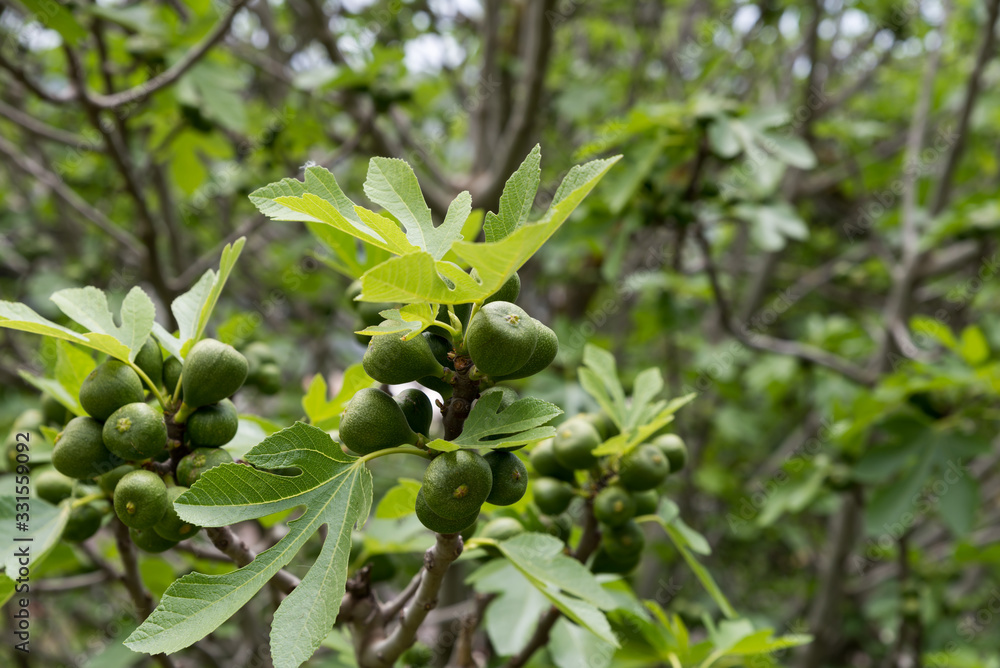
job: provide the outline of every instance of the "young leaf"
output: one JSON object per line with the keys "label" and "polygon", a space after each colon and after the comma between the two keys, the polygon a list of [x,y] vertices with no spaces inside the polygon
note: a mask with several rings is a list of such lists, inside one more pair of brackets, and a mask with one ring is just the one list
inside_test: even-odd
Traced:
{"label": "young leaf", "polygon": [[410,304],[399,309],[388,309],[379,313],[385,320],[377,326],[372,326],[358,332],[360,334],[373,335],[400,335],[401,339],[408,341],[413,339],[435,323],[436,319],[437,308],[430,304]]}
{"label": "young leaf", "polygon": [[[96,365],[95,360],[87,353],[61,340],[57,340],[56,346],[57,356],[55,370],[56,379],[70,397],[71,401],[67,403],[63,398],[57,396],[56,399],[70,410],[79,415],[83,414],[78,399],[79,392],[83,382]],[[78,414],[77,409],[81,410]]]}
{"label": "young leaf", "polygon": [[540,181],[540,145],[536,145],[519,167],[506,182],[500,199],[498,213],[487,212],[483,228],[486,242],[491,243],[502,240],[526,222],[536,195]]}
{"label": "young leaf", "polygon": [[582,387],[594,398],[620,429],[626,429],[627,417],[625,395],[618,376],[616,361],[611,353],[591,344],[586,344],[583,357],[584,367],[580,368],[578,373]]}
{"label": "young leaf", "polygon": [[[187,574],[168,588],[154,612],[125,642],[132,650],[150,653],[172,653],[206,636],[241,608],[277,571],[291,561],[309,539],[324,523],[329,529],[321,553],[299,586],[281,603],[274,617],[271,634],[272,654],[276,668],[295,668],[308,659],[332,629],[345,590],[352,529],[367,519],[372,499],[372,478],[363,461],[346,455],[330,436],[317,427],[298,423],[269,437],[248,452],[244,459],[257,468],[238,464],[224,464],[204,473],[195,485],[178,499],[174,506],[183,519],[202,526],[222,526],[304,506],[303,515],[289,523],[289,532],[275,545],[257,556],[249,565],[224,575]],[[276,475],[260,469],[297,467],[298,476]]]}
{"label": "young leaf", "polygon": [[551,237],[620,157],[594,161],[571,169],[558,189],[548,211],[539,222],[523,225],[501,240],[490,243],[455,241],[451,247],[451,252],[477,271],[480,282],[474,280],[457,266],[439,261],[429,252],[418,252],[391,259],[366,272],[361,278],[363,299],[370,301],[428,302],[442,304],[453,304],[480,301],[498,290],[512,273],[518,270]]}
{"label": "young leaf", "polygon": [[84,345],[90,346],[88,337],[49,320],[45,318],[26,305],[16,302],[0,301],[0,327],[33,333],[65,340]]}
{"label": "young leaf", "polygon": [[397,485],[389,489],[377,505],[374,517],[381,519],[397,519],[414,513],[417,495],[422,485],[421,481],[405,478],[400,478]]}
{"label": "young leaf", "polygon": [[563,553],[564,543],[551,535],[535,533],[525,533],[495,544],[505,557],[542,593],[571,620],[587,629],[603,640],[618,648],[618,642],[601,610],[613,609],[616,605],[614,597],[600,586],[592,573],[581,563]]}
{"label": "young leaf", "polygon": [[358,390],[371,386],[376,382],[366,374],[360,362],[347,368],[343,375],[340,389],[332,400],[328,399],[328,390],[326,381],[322,374],[317,374],[311,382],[302,402],[303,409],[311,424],[325,431],[337,428],[339,424],[340,416],[346,405]]}
{"label": "young leaf", "polygon": [[71,394],[59,381],[55,379],[36,376],[22,369],[18,371],[20,377],[41,392],[48,394],[55,398],[77,416],[83,416],[87,415],[79,402],[78,394]]}
{"label": "young leaf", "polygon": [[735,611],[709,572],[693,555],[692,550],[707,554],[709,550],[709,546],[702,536],[688,527],[680,520],[675,504],[667,502],[661,502],[659,512],[655,519],[664,529],[678,551],[699,580],[706,591],[716,603],[726,617],[732,619],[737,616]]}
{"label": "young leaf", "polygon": [[84,288],[74,288],[58,291],[51,296],[51,300],[69,317],[91,332],[88,336],[93,342],[98,335],[102,339],[107,337],[121,343],[127,352],[124,356],[110,352],[113,356],[123,360],[133,361],[150,334],[155,317],[155,307],[150,299],[140,287],[136,286],[128,293],[122,303],[120,311],[121,326],[116,326],[105,293],[98,288],[89,286]]}
{"label": "young leaf", "polygon": [[542,426],[562,413],[561,409],[552,404],[533,397],[522,398],[498,413],[503,396],[499,393],[491,393],[477,401],[464,425],[462,433],[453,441],[437,439],[428,444],[430,448],[442,451],[455,450],[461,448],[493,448],[531,443],[555,436],[555,427]]}
{"label": "young leaf", "polygon": [[695,392],[682,397],[676,398],[666,403],[661,401],[649,406],[648,409],[659,411],[654,414],[643,419],[639,426],[634,429],[624,431],[601,444],[592,452],[597,456],[623,454],[643,443],[651,439],[654,435],[673,421],[675,412],[695,398]]}
{"label": "young leaf", "polygon": [[445,220],[439,228],[434,226],[430,209],[426,204],[415,174],[407,163],[399,159],[375,157],[370,160],[367,178],[364,184],[364,189],[370,200],[381,206],[401,222],[406,231],[406,237],[412,245],[428,252],[436,261],[442,259],[455,240],[460,238],[461,229],[471,210],[471,196],[467,191],[459,194],[449,207]]}
{"label": "young leaf", "polygon": [[496,598],[485,610],[484,627],[496,652],[501,656],[511,656],[522,650],[526,646],[535,630],[539,616],[552,605],[547,598],[537,589],[515,567],[505,560],[498,559],[490,561],[470,575],[466,582],[473,585],[478,592],[496,594]]}

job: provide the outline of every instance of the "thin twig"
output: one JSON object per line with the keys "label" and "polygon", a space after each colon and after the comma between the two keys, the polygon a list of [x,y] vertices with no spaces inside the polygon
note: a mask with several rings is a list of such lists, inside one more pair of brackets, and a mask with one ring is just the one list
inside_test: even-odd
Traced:
{"label": "thin twig", "polygon": [[[254,560],[257,555],[233,531],[230,527],[211,527],[204,530],[217,548],[235,562],[240,567],[246,566]],[[300,579],[282,569],[277,572],[271,580],[281,592],[288,594],[300,584]]]}
{"label": "thin twig", "polygon": [[101,94],[83,89],[83,94],[96,106],[102,109],[112,109],[144,99],[153,93],[172,84],[202,59],[228,32],[237,13],[247,4],[248,0],[235,0],[227,13],[205,37],[191,50],[172,66],[160,74],[142,84],[127,90],[108,95]]}
{"label": "thin twig", "polygon": [[702,252],[707,273],[724,328],[739,341],[750,348],[798,358],[829,368],[862,385],[869,386],[874,383],[874,377],[863,369],[833,353],[795,341],[785,340],[750,331],[733,323],[727,300],[724,296],[716,267],[711,255],[711,248],[699,225],[694,225],[694,236]]}

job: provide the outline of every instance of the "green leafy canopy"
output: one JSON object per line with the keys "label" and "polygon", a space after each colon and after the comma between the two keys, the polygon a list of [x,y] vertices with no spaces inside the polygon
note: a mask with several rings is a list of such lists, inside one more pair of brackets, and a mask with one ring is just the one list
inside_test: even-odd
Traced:
{"label": "green leafy canopy", "polygon": [[[461,192],[450,205],[442,223],[436,227],[412,170],[403,160],[372,158],[365,184],[365,194],[396,220],[353,204],[342,191],[332,173],[318,167],[307,168],[304,181],[286,179],[253,192],[250,198],[262,213],[275,220],[300,221],[330,228],[318,235],[334,252],[333,267],[362,282],[361,300],[418,304],[453,304],[479,302],[499,289],[555,232],[621,156],[593,161],[571,168],[559,187],[547,212],[535,224],[526,221],[539,184],[540,149],[536,146],[506,183],[497,215],[489,212],[484,223],[485,243],[463,238],[463,228],[472,211],[469,192]],[[390,257],[374,265],[358,263],[358,242],[366,249],[373,248]],[[478,280],[469,275],[451,256],[476,270]]]}

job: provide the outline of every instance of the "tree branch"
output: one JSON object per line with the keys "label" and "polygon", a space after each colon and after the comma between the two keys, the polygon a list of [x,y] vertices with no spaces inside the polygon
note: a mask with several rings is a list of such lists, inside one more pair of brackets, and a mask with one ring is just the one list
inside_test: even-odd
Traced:
{"label": "tree branch", "polygon": [[[210,527],[205,529],[206,533],[217,548],[240,567],[246,566],[254,560],[257,555],[233,531],[230,527]],[[277,572],[271,581],[281,592],[288,594],[300,584],[300,579],[282,569]]]}
{"label": "tree branch", "polygon": [[163,72],[142,84],[127,90],[107,95],[87,91],[84,87],[79,89],[80,93],[87,98],[92,104],[101,109],[112,109],[142,100],[155,92],[172,84],[201,60],[228,32],[237,13],[247,4],[248,0],[234,0],[230,10],[200,42],[180,60]]}
{"label": "tree branch", "polygon": [[739,341],[750,348],[798,358],[833,370],[861,385],[870,386],[875,382],[874,376],[851,362],[835,354],[800,342],[780,339],[759,333],[750,333],[746,329],[733,323],[728,303],[723,293],[709,244],[700,226],[694,225],[694,236],[701,250],[714,297],[720,313],[720,319],[724,328]]}
{"label": "tree branch", "polygon": [[953,178],[960,158],[963,152],[965,140],[972,112],[981,89],[983,71],[993,55],[996,38],[995,29],[1000,8],[1000,0],[990,0],[987,10],[988,15],[983,27],[983,41],[977,54],[975,64],[967,84],[965,96],[959,116],[958,126],[955,132],[955,141],[948,154],[944,169],[937,181],[937,188],[928,210],[931,217],[937,216],[946,206],[951,194]]}
{"label": "tree branch", "polygon": [[35,117],[5,103],[0,100],[0,115],[23,128],[35,136],[69,146],[78,150],[87,151],[102,152],[101,148],[94,145],[83,137],[65,131],[42,122]]}
{"label": "tree branch", "polygon": [[387,668],[394,665],[399,656],[414,643],[417,631],[429,612],[437,605],[437,596],[450,564],[461,555],[463,548],[463,542],[460,534],[436,534],[436,543],[425,553],[424,560],[423,574],[412,600],[403,610],[399,624],[389,636],[365,647],[359,657],[359,665],[368,668]]}
{"label": "tree branch", "polygon": [[71,208],[121,244],[134,260],[140,261],[144,256],[139,240],[130,233],[117,226],[101,212],[92,206],[70,188],[55,174],[49,171],[40,164],[19,152],[16,146],[0,136],[0,153],[21,169],[49,188]]}

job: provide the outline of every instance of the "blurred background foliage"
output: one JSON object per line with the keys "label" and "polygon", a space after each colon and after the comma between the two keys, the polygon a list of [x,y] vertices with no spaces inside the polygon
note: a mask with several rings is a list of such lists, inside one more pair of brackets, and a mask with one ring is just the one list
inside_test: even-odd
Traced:
{"label": "blurred background foliage", "polygon": [[[156,298],[159,312],[217,260],[222,245],[244,234],[250,238],[216,315],[216,336],[238,345],[265,340],[281,360],[281,391],[273,396],[249,389],[239,400],[280,425],[300,417],[304,382],[318,372],[336,380],[363,352],[345,293],[350,280],[327,267],[325,246],[300,224],[264,222],[246,195],[314,163],[332,169],[347,193],[359,199],[369,156],[397,156],[413,164],[439,218],[453,194],[469,188],[478,209],[495,210],[504,181],[536,142],[544,147],[540,209],[570,164],[620,152],[626,157],[522,274],[522,304],[558,332],[562,346],[556,365],[532,382],[532,393],[562,405],[569,414],[592,407],[574,381],[585,342],[613,348],[627,374],[653,364],[665,369],[672,395],[700,393],[676,423],[693,460],[670,490],[687,522],[707,535],[714,552],[706,561],[738,610],[781,631],[813,633],[815,643],[772,660],[799,666],[997,666],[1000,487],[997,446],[1000,328],[997,249],[1000,125],[1000,65],[994,55],[998,0],[807,0],[787,2],[544,0],[301,0],[12,2],[2,0],[0,23],[0,294],[57,319],[47,295],[59,288],[94,284],[120,299],[137,282]],[[55,355],[32,338],[0,332],[0,432],[37,399],[17,371],[50,369]],[[709,605],[667,544],[636,575],[638,592],[650,598],[669,581],[682,585],[668,607],[696,621]],[[154,594],[166,587],[175,564],[147,557]]]}

